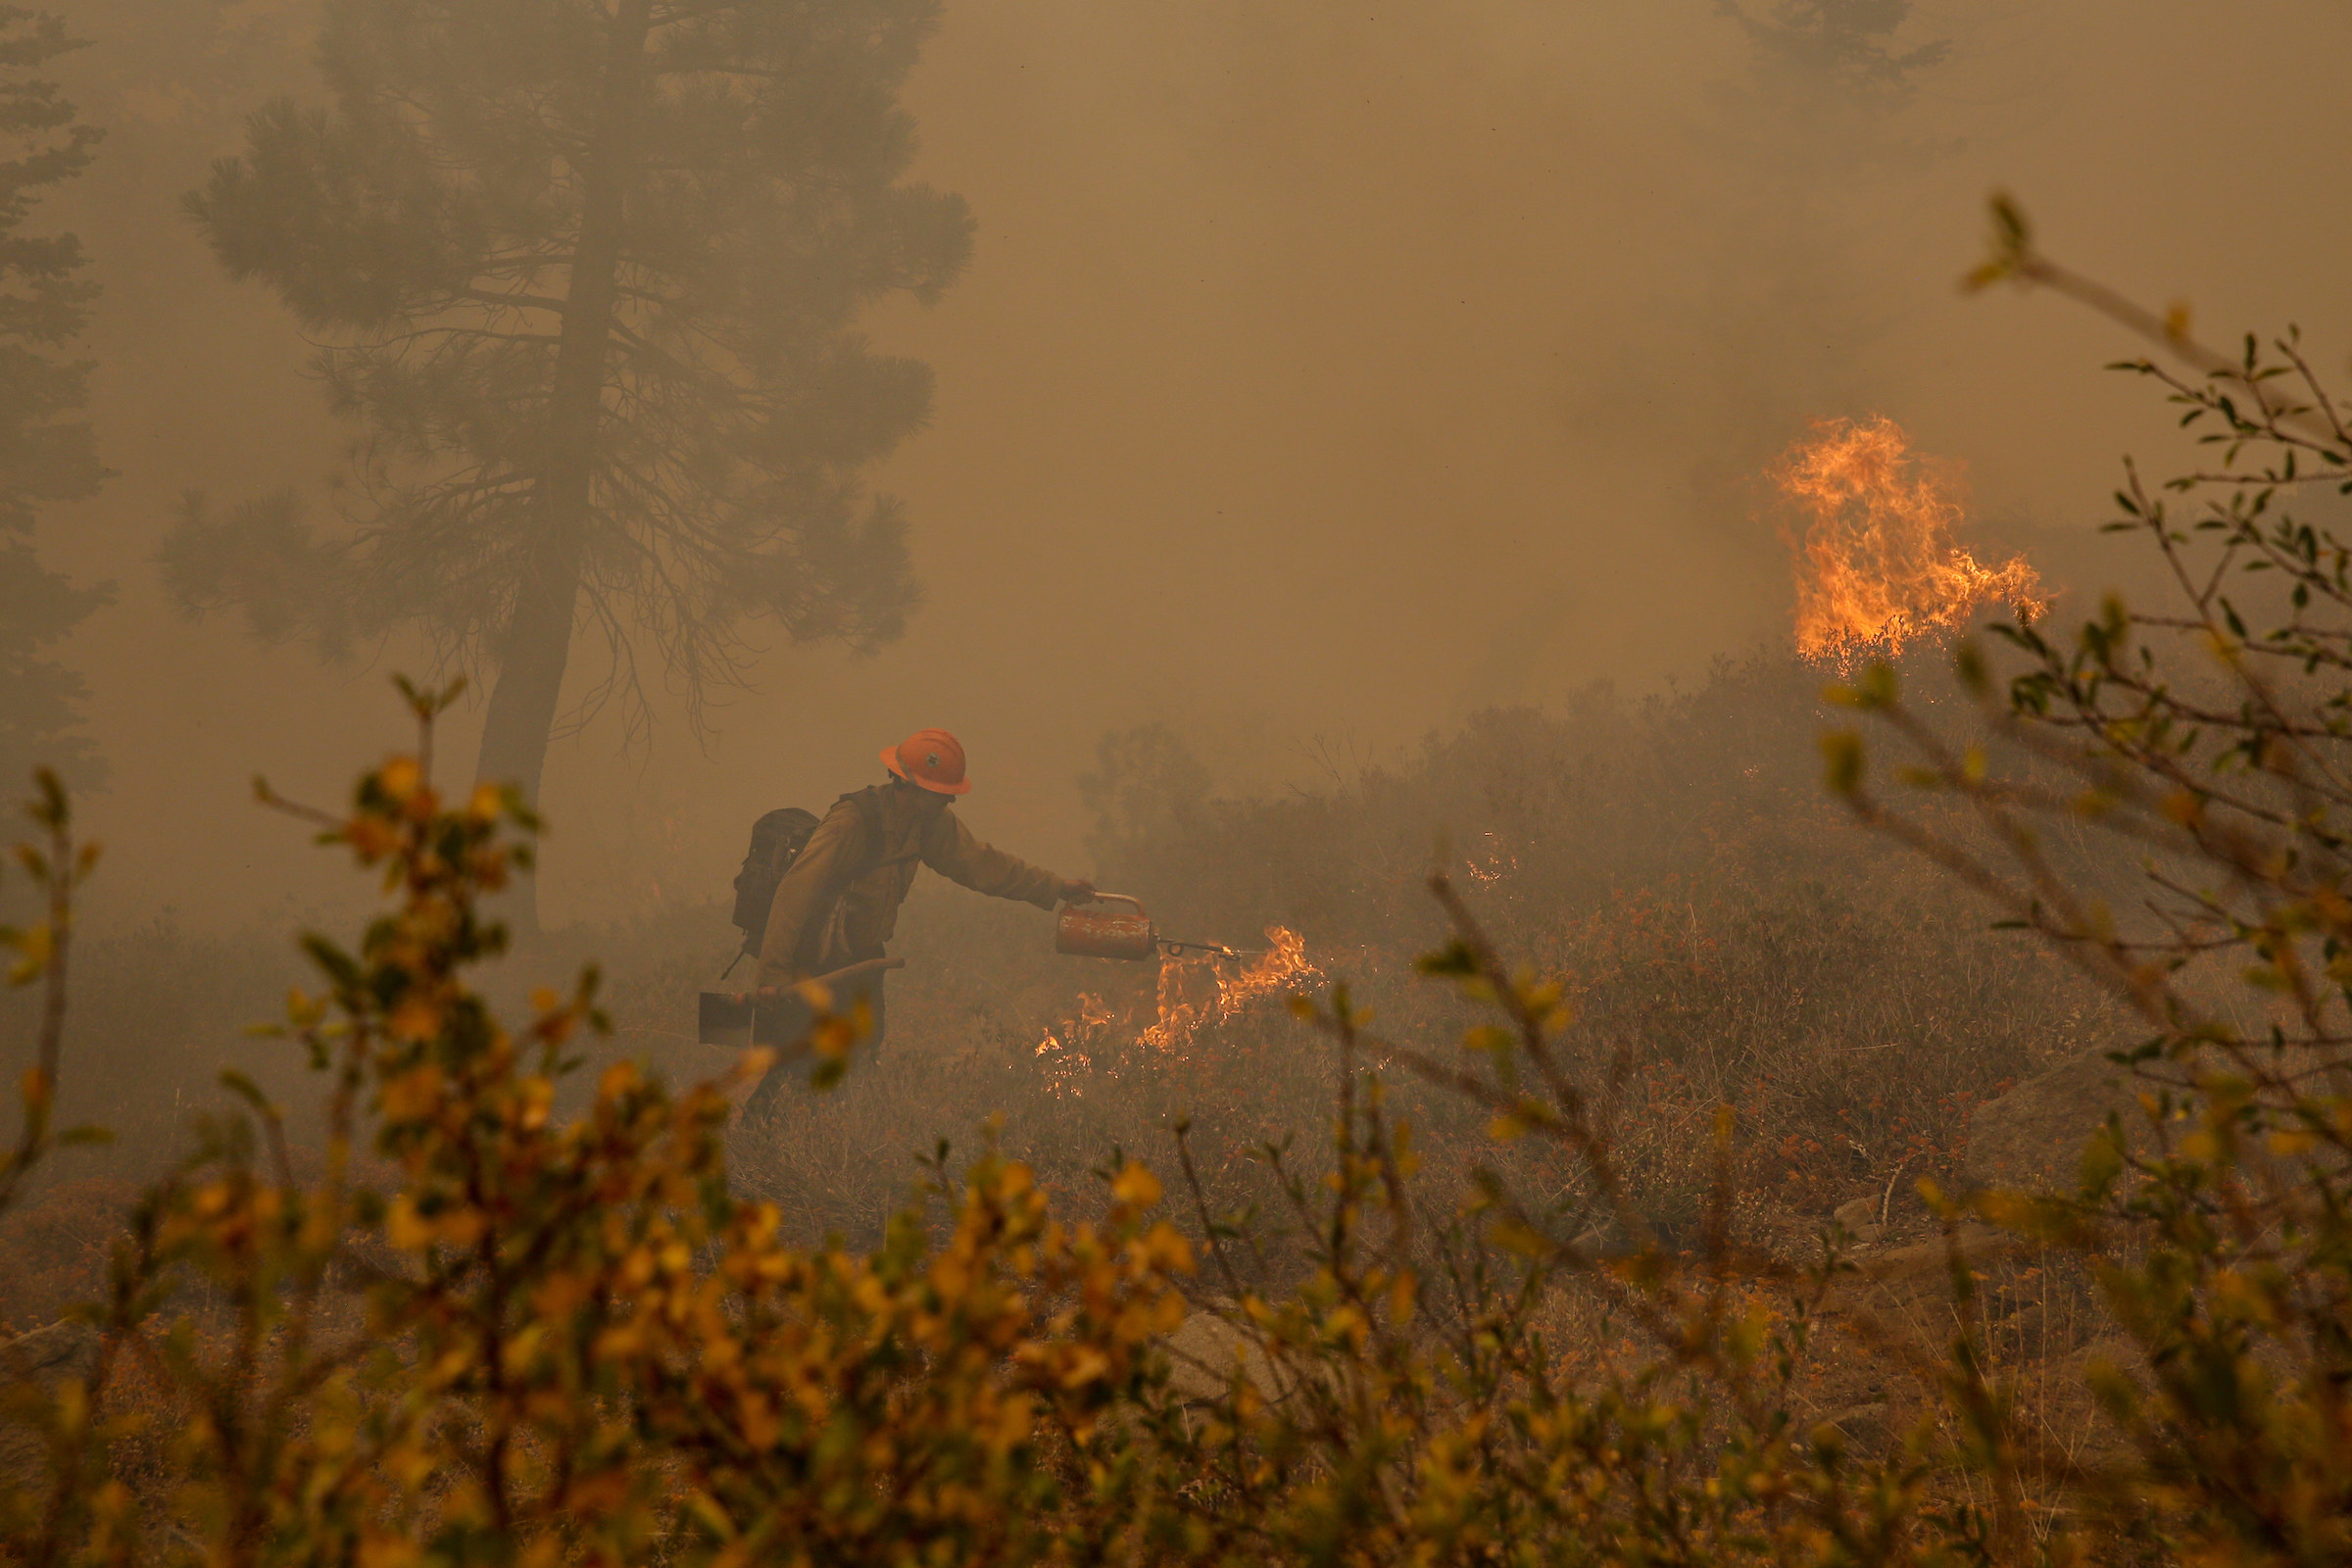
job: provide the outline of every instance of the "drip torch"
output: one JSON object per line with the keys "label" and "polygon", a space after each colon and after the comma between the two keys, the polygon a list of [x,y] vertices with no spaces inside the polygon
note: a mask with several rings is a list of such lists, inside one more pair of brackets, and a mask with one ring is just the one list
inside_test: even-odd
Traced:
{"label": "drip torch", "polygon": [[1056,922],[1055,951],[1065,955],[1138,961],[1163,955],[1174,956],[1191,951],[1238,960],[1244,955],[1238,950],[1219,944],[1179,941],[1160,936],[1141,901],[1124,894],[1096,893],[1092,905],[1122,905],[1123,910],[1102,909],[1088,906],[1064,905]]}

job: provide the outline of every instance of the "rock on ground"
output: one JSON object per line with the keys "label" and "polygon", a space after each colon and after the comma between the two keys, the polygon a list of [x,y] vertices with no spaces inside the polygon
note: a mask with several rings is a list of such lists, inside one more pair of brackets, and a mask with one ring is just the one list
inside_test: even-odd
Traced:
{"label": "rock on ground", "polygon": [[1975,1108],[1960,1172],[1965,1187],[2045,1189],[2074,1185],[2085,1144],[2111,1111],[2121,1113],[2127,1134],[2143,1125],[2135,1085],[2125,1071],[2099,1055],[2081,1057],[2020,1082],[2010,1091]]}
{"label": "rock on ground", "polygon": [[1886,1230],[1880,1218],[1884,1204],[1883,1199],[1866,1196],[1839,1204],[1834,1214],[1834,1220],[1845,1230],[1855,1243],[1867,1245],[1880,1241]]}
{"label": "rock on ground", "polygon": [[100,1338],[98,1331],[84,1323],[61,1320],[0,1342],[0,1370],[13,1378],[44,1378],[85,1374],[96,1355]]}
{"label": "rock on ground", "polygon": [[[69,1378],[90,1374],[101,1339],[97,1331],[84,1323],[63,1320],[0,1341],[0,1374],[13,1386],[28,1384],[49,1388]],[[48,1451],[37,1428],[15,1415],[0,1421],[0,1482],[20,1487],[35,1484],[47,1477]]]}
{"label": "rock on ground", "polygon": [[1226,1393],[1236,1364],[1262,1397],[1278,1398],[1282,1383],[1249,1333],[1212,1311],[1196,1309],[1188,1313],[1183,1323],[1162,1342],[1171,1359],[1171,1386],[1186,1400],[1208,1401]]}

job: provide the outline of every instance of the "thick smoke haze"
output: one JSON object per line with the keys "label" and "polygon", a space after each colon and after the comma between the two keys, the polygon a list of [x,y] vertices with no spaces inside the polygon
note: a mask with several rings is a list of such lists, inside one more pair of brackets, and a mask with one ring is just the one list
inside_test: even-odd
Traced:
{"label": "thick smoke haze", "polygon": [[[2101,555],[2086,541],[2125,451],[2160,457],[2162,404],[2098,365],[2134,351],[2114,329],[2050,298],[1960,297],[1954,281],[1979,256],[1986,192],[2015,190],[2056,257],[2158,307],[2181,297],[2216,341],[2298,320],[2333,367],[2352,349],[2340,278],[2347,220],[2329,180],[2352,122],[2341,86],[2352,17],[2330,0],[2068,0],[1915,7],[1901,43],[1950,42],[1905,104],[1864,102],[1772,64],[1708,0],[1454,0],[1398,7],[1218,0],[955,0],[907,93],[924,146],[916,175],[968,198],[980,223],[975,263],[938,306],[878,313],[875,339],[936,369],[936,419],[877,478],[906,501],[927,600],[905,640],[869,658],[773,648],[699,743],[674,703],[633,751],[610,711],[550,753],[545,912],[558,925],[723,892],[752,816],[868,782],[878,746],[926,723],[962,735],[979,784],[964,812],[985,836],[1062,870],[1084,871],[1079,777],[1102,733],[1161,719],[1188,738],[1227,791],[1312,783],[1498,704],[1553,705],[1587,681],[1642,690],[1788,634],[1788,564],[1755,475],[1812,417],[1886,413],[1971,476],[1980,525],[2061,579],[2094,587]],[[100,450],[120,475],[96,501],[51,512],[39,538],[46,562],[120,592],[60,653],[92,687],[89,725],[114,772],[87,811],[112,859],[92,898],[100,918],[236,927],[310,905],[318,862],[299,828],[251,805],[250,775],[321,799],[403,734],[385,678],[429,669],[422,647],[389,645],[343,668],[255,645],[230,617],[190,625],[167,606],[151,559],[183,490],[231,501],[291,484],[320,503],[349,432],[326,415],[295,324],[266,292],[229,285],[175,204],[267,95],[320,95],[304,63],[307,7],[282,0],[123,0],[66,8],[92,47],[68,61],[70,90],[110,135],[91,173],[49,211],[83,235],[105,288],[90,343]],[[447,756],[464,765],[479,708],[454,714]]]}

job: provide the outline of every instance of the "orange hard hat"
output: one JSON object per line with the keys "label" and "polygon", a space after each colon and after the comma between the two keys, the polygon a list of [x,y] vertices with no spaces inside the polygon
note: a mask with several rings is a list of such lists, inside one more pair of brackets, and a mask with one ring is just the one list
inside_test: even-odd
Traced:
{"label": "orange hard hat", "polygon": [[965,756],[959,741],[943,729],[926,727],[896,746],[883,749],[880,760],[892,773],[928,791],[957,797],[968,792],[972,785],[965,775]]}

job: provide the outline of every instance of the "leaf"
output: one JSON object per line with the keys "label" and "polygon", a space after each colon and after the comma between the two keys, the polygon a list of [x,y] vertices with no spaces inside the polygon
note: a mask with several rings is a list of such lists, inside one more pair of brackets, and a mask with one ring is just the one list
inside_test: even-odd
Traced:
{"label": "leaf", "polygon": [[1446,947],[1421,956],[1415,964],[1419,972],[1427,976],[1458,978],[1477,975],[1480,971],[1476,954],[1467,943],[1457,938],[1448,942]]}
{"label": "leaf", "polygon": [[2082,1153],[2079,1169],[2080,1186],[2085,1200],[2095,1202],[2104,1199],[2122,1172],[2125,1162],[2125,1151],[2120,1133],[2114,1124],[2099,1127],[2087,1142]]}
{"label": "leaf", "polygon": [[1859,792],[1865,773],[1865,748],[1860,735],[1851,729],[1827,732],[1819,739],[1826,765],[1825,785],[1834,794],[1849,798]]}
{"label": "leaf", "polygon": [[2003,252],[2016,253],[2025,250],[2031,241],[2031,226],[2015,198],[2005,191],[1995,191],[1987,201],[1994,227],[1996,243]]}
{"label": "leaf", "polygon": [[241,1070],[231,1068],[220,1071],[217,1080],[222,1087],[250,1105],[257,1112],[267,1117],[275,1118],[275,1108],[256,1083]]}
{"label": "leaf", "polygon": [[364,977],[360,964],[327,938],[316,933],[305,933],[300,940],[302,950],[318,969],[340,990],[355,991],[362,988]]}
{"label": "leaf", "polygon": [[44,920],[23,930],[9,933],[6,944],[18,950],[20,957],[10,970],[9,982],[19,986],[32,983],[46,973],[55,952],[54,933]]}
{"label": "leaf", "polygon": [[1158,1204],[1163,1196],[1163,1189],[1154,1175],[1143,1163],[1131,1161],[1124,1165],[1111,1184],[1112,1197],[1119,1202],[1133,1207],[1146,1208]]}
{"label": "leaf", "polygon": [[2010,275],[2013,269],[1999,262],[1986,262],[1973,269],[1964,275],[1961,282],[1961,289],[1964,294],[1977,293]]}

